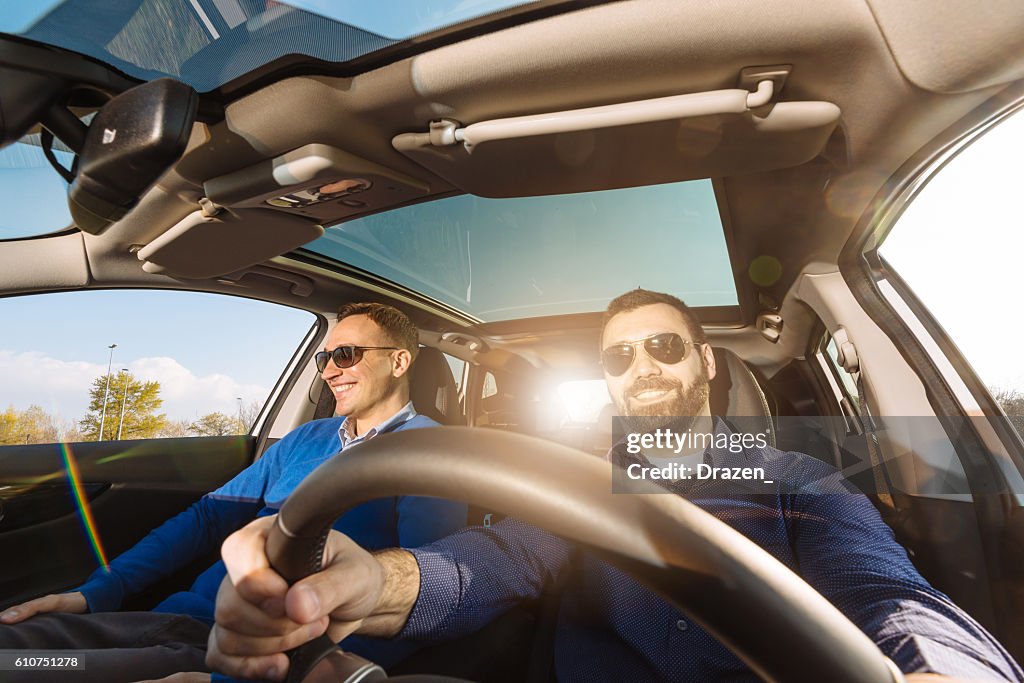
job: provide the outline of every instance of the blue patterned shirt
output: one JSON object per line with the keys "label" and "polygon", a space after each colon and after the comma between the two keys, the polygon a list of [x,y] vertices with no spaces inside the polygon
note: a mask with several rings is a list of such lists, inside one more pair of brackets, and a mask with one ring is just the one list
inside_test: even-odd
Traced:
{"label": "blue patterned shirt", "polygon": [[[977,680],[1024,681],[1022,670],[991,635],[920,575],[870,502],[827,464],[803,454],[756,448],[733,454],[726,449],[708,448],[703,461],[713,466],[764,467],[766,480],[777,482],[773,492],[746,495],[731,482],[670,482],[667,486],[742,533],[797,573],[863,630],[903,672],[931,672]],[[452,638],[472,633],[520,601],[536,598],[564,571],[574,571],[565,587],[556,630],[555,665],[559,681],[626,680],[759,680],[737,657],[687,616],[619,570],[585,553],[570,565],[575,549],[560,538],[511,518],[488,528],[472,527],[413,551],[421,571],[420,596],[400,637],[429,640]],[[628,456],[618,447],[608,457],[619,465],[635,462],[650,467],[644,456]],[[805,482],[800,493],[791,493],[793,482]]]}

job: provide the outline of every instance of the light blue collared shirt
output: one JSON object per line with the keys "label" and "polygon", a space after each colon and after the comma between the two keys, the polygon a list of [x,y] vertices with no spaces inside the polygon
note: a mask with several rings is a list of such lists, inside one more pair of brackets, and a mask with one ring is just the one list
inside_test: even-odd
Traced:
{"label": "light blue collared shirt", "polygon": [[351,431],[352,424],[347,416],[343,419],[338,431],[341,446],[340,450],[343,451],[352,446],[370,439],[381,433],[389,432],[415,417],[418,414],[410,400],[395,414],[383,422],[373,427],[360,435],[354,435]]}

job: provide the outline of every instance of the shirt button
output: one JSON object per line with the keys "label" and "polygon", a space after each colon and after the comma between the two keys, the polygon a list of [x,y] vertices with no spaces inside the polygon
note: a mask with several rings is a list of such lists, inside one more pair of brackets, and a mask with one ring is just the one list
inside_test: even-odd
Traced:
{"label": "shirt button", "polygon": [[676,628],[680,631],[684,631],[688,630],[688,623],[684,620],[681,619],[676,622]]}

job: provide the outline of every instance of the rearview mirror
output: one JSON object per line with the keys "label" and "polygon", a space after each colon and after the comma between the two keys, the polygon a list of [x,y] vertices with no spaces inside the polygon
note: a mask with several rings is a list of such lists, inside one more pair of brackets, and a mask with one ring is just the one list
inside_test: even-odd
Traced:
{"label": "rearview mirror", "polygon": [[77,173],[68,191],[69,210],[77,226],[86,232],[97,234],[129,212],[139,199],[184,152],[197,111],[198,96],[194,88],[172,79],[164,78],[143,84],[122,93],[105,104],[90,123],[77,163]]}

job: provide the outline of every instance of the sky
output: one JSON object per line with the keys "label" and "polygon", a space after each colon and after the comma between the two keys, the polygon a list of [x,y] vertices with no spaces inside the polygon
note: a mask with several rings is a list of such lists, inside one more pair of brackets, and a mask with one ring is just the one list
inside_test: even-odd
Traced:
{"label": "sky", "polygon": [[20,410],[34,403],[65,420],[80,420],[85,414],[92,380],[106,373],[111,344],[118,344],[113,351],[112,373],[127,367],[137,378],[161,382],[162,411],[171,419],[194,419],[209,412],[238,413],[237,397],[262,404],[314,320],[313,314],[273,304],[224,295],[153,290],[122,290],[40,294],[0,299],[0,318],[3,322],[0,337],[0,411],[11,405]]}
{"label": "sky", "polygon": [[[71,222],[67,201],[67,182],[50,167],[40,147],[22,143],[16,143],[0,150],[0,199],[4,208],[0,216],[0,239],[40,235],[67,227]],[[66,167],[70,165],[70,154],[57,153],[57,157]]]}
{"label": "sky", "polygon": [[1021,314],[1020,295],[1024,285],[1024,212],[1021,208],[1022,180],[1019,158],[1024,146],[1024,111],[989,131],[940,170],[901,216],[880,251],[949,334],[987,386],[1024,391],[1024,355],[1015,348],[1024,338],[1024,318]]}
{"label": "sky", "polygon": [[[293,0],[283,3],[350,24],[388,38],[402,39],[506,8],[527,3],[520,0],[404,0],[387,2],[379,0]],[[0,31],[17,33],[27,30],[38,19],[60,4],[61,0],[0,0]]]}
{"label": "sky", "polygon": [[287,4],[359,27],[388,38],[403,39],[517,5],[529,4],[520,0],[407,0],[403,2],[367,2],[363,0],[289,0]]}
{"label": "sky", "polygon": [[[329,228],[324,236],[305,247],[396,281],[487,321],[602,310],[613,297],[634,287],[670,292],[694,306],[736,306],[736,289],[712,181],[694,181],[576,194],[494,199],[463,195],[418,204],[364,217]],[[686,255],[687,268],[679,268],[680,254]],[[636,268],[622,268],[623,263],[637,264]]]}

